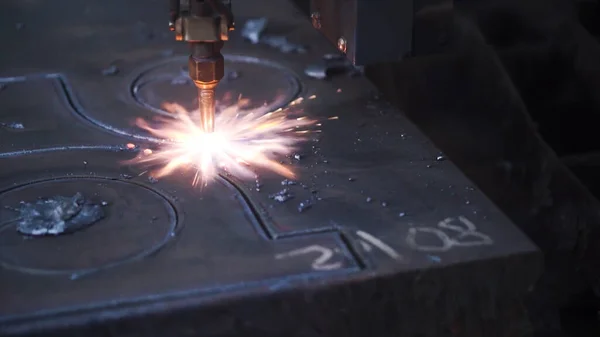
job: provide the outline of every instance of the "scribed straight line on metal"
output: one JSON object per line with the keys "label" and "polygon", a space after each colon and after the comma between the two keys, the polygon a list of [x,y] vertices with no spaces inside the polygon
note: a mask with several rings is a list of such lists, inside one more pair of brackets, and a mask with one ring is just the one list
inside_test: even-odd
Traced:
{"label": "scribed straight line on metal", "polygon": [[81,119],[92,126],[98,128],[103,131],[135,139],[158,143],[165,142],[163,140],[152,137],[142,136],[129,133],[112,127],[94,119],[88,116],[82,106],[77,99],[66,76],[60,73],[43,73],[14,77],[8,77],[0,78],[0,83],[17,83],[32,80],[39,80],[48,79],[55,80],[61,88],[63,92],[63,99],[65,99],[72,111],[74,115]]}
{"label": "scribed straight line on metal", "polygon": [[[31,314],[6,316],[0,317],[0,323],[7,322],[13,322],[21,320],[28,320],[32,318],[44,318],[50,320],[58,318],[57,316],[77,316],[72,313],[90,312],[91,313],[98,310],[119,310],[130,311],[125,307],[143,305],[150,307],[156,303],[161,302],[158,306],[157,311],[161,311],[164,306],[164,301],[174,301],[200,295],[210,296],[223,293],[227,291],[241,290],[245,288],[258,289],[264,287],[281,283],[282,279],[290,280],[290,282],[311,279],[319,279],[323,277],[324,272],[315,271],[305,273],[282,277],[273,278],[257,281],[238,282],[229,284],[188,290],[176,291],[161,295],[149,295],[124,301],[110,301],[81,306],[76,306],[70,307],[60,310],[44,310]],[[328,275],[340,276],[351,274],[360,270],[356,267],[351,267],[327,272]],[[215,299],[211,297],[200,298],[200,302],[209,302]],[[46,316],[53,316],[55,317],[44,317]]]}
{"label": "scribed straight line on metal", "polygon": [[9,152],[0,153],[0,158],[6,158],[24,155],[44,153],[50,152],[61,151],[86,150],[91,150],[112,151],[117,152],[129,150],[124,146],[114,145],[74,145],[76,146],[71,146],[53,147],[36,149],[15,151]]}

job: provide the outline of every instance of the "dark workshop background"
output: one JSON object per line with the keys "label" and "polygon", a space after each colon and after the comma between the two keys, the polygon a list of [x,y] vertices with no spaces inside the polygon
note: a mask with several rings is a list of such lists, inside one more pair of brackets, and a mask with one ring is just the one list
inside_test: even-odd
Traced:
{"label": "dark workshop background", "polygon": [[402,63],[375,66],[366,71],[387,97],[398,106],[541,248],[545,256],[545,272],[530,296],[527,308],[539,336],[600,336],[599,316],[600,304],[600,214],[598,204],[600,193],[600,143],[597,120],[600,109],[600,2],[595,0],[456,0],[451,14],[447,3],[427,1],[417,5],[415,42],[419,41],[418,33],[429,34],[426,43],[433,44],[435,48],[416,49],[417,57]]}

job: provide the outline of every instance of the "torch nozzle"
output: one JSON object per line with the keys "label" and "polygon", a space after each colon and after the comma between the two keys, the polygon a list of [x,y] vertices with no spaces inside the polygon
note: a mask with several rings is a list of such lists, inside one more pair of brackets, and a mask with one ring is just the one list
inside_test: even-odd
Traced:
{"label": "torch nozzle", "polygon": [[195,82],[198,88],[199,112],[197,121],[203,132],[210,133],[214,132],[215,120],[215,88],[218,83],[214,83],[208,84]]}

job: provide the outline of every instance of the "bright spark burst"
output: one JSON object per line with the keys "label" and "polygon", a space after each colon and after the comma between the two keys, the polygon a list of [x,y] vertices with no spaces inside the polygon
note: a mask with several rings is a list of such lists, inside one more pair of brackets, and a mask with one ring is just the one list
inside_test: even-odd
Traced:
{"label": "bright spark burst", "polygon": [[[223,108],[215,117],[215,130],[212,134],[203,132],[193,118],[194,111],[188,111],[179,104],[171,103],[164,104],[164,108],[176,118],[156,117],[157,126],[152,126],[143,119],[137,119],[136,125],[158,138],[168,140],[154,151],[145,150],[133,162],[141,164],[148,164],[160,167],[152,173],[153,177],[158,178],[170,175],[179,170],[192,168],[196,171],[192,184],[207,184],[216,178],[222,169],[241,179],[255,178],[256,173],[252,168],[263,168],[291,179],[295,178],[295,174],[290,168],[283,165],[277,160],[282,156],[291,155],[298,143],[306,139],[306,135],[312,131],[306,128],[316,122],[305,117],[289,118],[288,110],[280,109],[270,112],[263,108],[244,110],[247,101],[241,101],[236,105]],[[300,103],[303,99],[298,99],[290,105]]]}

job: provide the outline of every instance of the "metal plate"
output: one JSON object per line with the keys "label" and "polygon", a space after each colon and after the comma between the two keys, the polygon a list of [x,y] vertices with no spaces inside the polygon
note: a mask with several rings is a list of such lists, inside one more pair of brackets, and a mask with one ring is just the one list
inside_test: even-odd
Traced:
{"label": "metal plate", "polygon": [[[164,62],[176,73],[181,71],[163,51],[176,48],[176,55],[185,55],[185,46],[175,43],[162,24],[167,14],[158,1],[66,1],[58,8],[50,2],[12,1],[2,4],[23,14],[27,22],[19,31],[1,36],[15,49],[0,55],[0,82],[9,84],[0,94],[0,122],[23,124],[23,128],[0,128],[0,204],[11,206],[20,199],[36,198],[42,193],[66,194],[80,188],[91,198],[108,199],[107,218],[84,231],[60,238],[43,238],[36,252],[56,246],[74,252],[80,247],[97,247],[113,237],[106,245],[113,255],[103,255],[97,248],[72,260],[63,255],[53,264],[46,255],[30,256],[30,242],[24,242],[9,228],[3,228],[0,239],[12,244],[0,252],[0,259],[18,267],[62,271],[53,275],[0,267],[0,333],[41,333],[46,336],[115,336],[258,335],[293,336],[338,335],[439,335],[464,312],[493,313],[495,303],[516,298],[534,281],[539,264],[536,248],[423,135],[387,103],[373,98],[371,85],[365,79],[341,77],[324,82],[280,74],[301,74],[306,66],[335,50],[288,2],[257,0],[235,3],[236,17],[266,15],[271,21],[270,28],[295,42],[310,43],[307,54],[283,54],[262,45],[250,45],[234,34],[225,47],[226,54],[273,61],[280,65],[273,78],[300,78],[302,94],[318,96],[303,103],[304,114],[322,122],[322,131],[315,141],[303,143],[298,158],[282,158],[300,175],[296,185],[288,186],[296,197],[282,204],[267,197],[283,188],[280,177],[260,173],[261,191],[257,192],[254,183],[223,179],[203,190],[191,187],[191,175],[181,173],[152,184],[140,168],[123,164],[136,153],[123,146],[130,141],[141,147],[157,145],[128,123],[133,116],[151,117],[157,113],[135,101],[131,88],[142,72]],[[250,92],[261,100],[276,96],[271,86],[261,86],[259,81],[222,83],[242,93]],[[176,235],[149,257],[135,256],[148,251],[173,231]],[[312,199],[314,207],[298,213],[299,202]],[[120,72],[107,76],[101,70],[116,63]],[[0,22],[14,22],[9,10],[0,12]],[[280,87],[291,99],[295,86]],[[177,221],[174,229],[168,207],[172,207]],[[0,210],[3,220],[13,215],[9,210]],[[77,269],[95,269],[93,273],[77,274]],[[108,178],[105,188],[92,182]],[[128,221],[134,228],[119,234]],[[106,238],[90,235],[110,230]],[[172,96],[164,91],[158,85],[153,92]],[[182,87],[181,100],[191,91]],[[78,186],[70,179],[85,177]],[[39,58],[39,50],[49,51]],[[131,207],[131,214],[120,214]]]}
{"label": "metal plate", "polygon": [[[133,168],[123,167],[122,162],[132,157],[132,152],[91,149],[36,153],[0,160],[1,206],[14,206],[21,200],[29,202],[40,196],[65,195],[81,192],[92,199],[106,201],[108,217],[86,230],[65,236],[37,238],[22,238],[10,223],[4,225],[0,233],[1,288],[0,320],[2,324],[38,313],[55,314],[117,303],[202,294],[206,296],[231,288],[244,287],[246,283],[266,287],[285,276],[309,277],[357,270],[358,265],[336,233],[300,237],[290,240],[272,241],[235,187],[225,179],[203,191],[189,188],[189,180],[180,176],[150,184],[145,176],[139,176]],[[16,215],[4,207],[0,212],[0,219],[9,220]],[[313,260],[321,254],[332,255],[312,269]],[[293,252],[310,246],[323,247],[309,250],[296,256]],[[122,181],[122,176],[135,178]]]}

